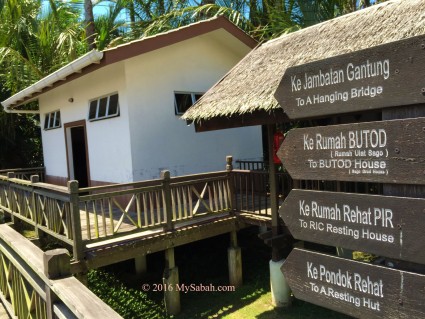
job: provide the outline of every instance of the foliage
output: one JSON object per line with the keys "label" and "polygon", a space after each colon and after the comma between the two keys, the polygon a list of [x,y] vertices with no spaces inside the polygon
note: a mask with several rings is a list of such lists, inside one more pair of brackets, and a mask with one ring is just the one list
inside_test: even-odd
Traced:
{"label": "foliage", "polygon": [[[0,169],[26,167],[38,167],[42,166],[42,159],[40,133],[37,116],[29,116],[5,113],[2,108],[0,111]],[[3,101],[7,94],[2,94],[0,86],[0,100]]]}
{"label": "foliage", "polygon": [[[270,282],[269,271],[270,250],[258,237],[258,229],[254,227],[238,232],[238,241],[242,250],[243,276],[244,284],[234,291],[224,292],[196,292],[180,293],[182,312],[174,317],[175,319],[246,318],[275,319],[281,318],[290,319],[347,319],[347,316],[296,299],[291,308],[276,309],[271,304]],[[90,271],[89,276],[89,288],[125,318],[167,318],[163,311],[163,304],[160,300],[164,293],[150,291],[147,295],[139,290],[142,282],[149,283],[152,288],[155,283],[160,282],[165,264],[163,252],[148,255],[148,267],[149,271],[142,280],[134,280],[134,275],[130,274],[133,264],[130,262],[112,267],[108,267],[108,273],[101,271]],[[226,234],[175,248],[176,265],[179,269],[180,284],[200,284],[218,286],[228,285],[227,249],[229,242],[228,234]],[[127,309],[142,305],[144,313],[134,314]],[[129,289],[130,284],[137,289]],[[138,294],[144,295],[140,300]]]}
{"label": "foliage", "polygon": [[131,7],[132,16],[131,25],[131,31],[127,36],[134,39],[140,36],[147,36],[166,31],[208,18],[222,15],[227,16],[230,20],[259,41],[266,40],[277,37],[282,34],[295,31],[368,6],[375,2],[384,2],[380,0],[376,1],[365,0],[361,1],[345,0],[240,0],[233,1],[223,0],[201,2],[180,0],[175,2],[163,0],[149,1],[136,1],[127,1],[126,9]]}
{"label": "foliage", "polygon": [[[35,82],[73,60],[85,52],[84,32],[78,20],[78,13],[70,7],[64,3],[50,0],[51,10],[46,13],[41,12],[41,1],[3,0],[0,4],[0,94],[1,101]],[[29,115],[7,114],[1,109],[0,114],[0,167],[5,168],[36,166],[41,166],[42,160],[39,121],[38,116]],[[38,105],[28,105],[26,109],[36,109]]]}
{"label": "foliage", "polygon": [[168,318],[164,311],[164,305],[153,302],[144,292],[137,290],[125,287],[120,281],[116,279],[114,275],[98,270],[91,270],[88,275],[88,285],[91,290],[106,303],[110,306],[123,317],[128,319],[132,318],[137,319],[149,318],[150,319],[157,319]]}

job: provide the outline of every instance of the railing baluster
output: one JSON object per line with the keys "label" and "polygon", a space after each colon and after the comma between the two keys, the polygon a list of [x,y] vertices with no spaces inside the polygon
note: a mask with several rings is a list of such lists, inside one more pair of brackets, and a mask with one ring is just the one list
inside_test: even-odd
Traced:
{"label": "railing baluster", "polygon": [[162,223],[162,219],[161,214],[162,209],[160,201],[160,197],[159,192],[161,191],[156,191],[155,194],[156,201],[157,219],[157,223],[160,224]]}
{"label": "railing baluster", "polygon": [[151,193],[149,193],[150,207],[150,211],[151,223],[149,224],[154,225],[155,223],[154,206],[153,199],[153,194]]}
{"label": "railing baluster", "polygon": [[140,198],[140,194],[136,194],[136,203],[137,219],[137,224],[140,229],[142,227],[142,223],[141,208]]}
{"label": "railing baluster", "polygon": [[104,236],[106,236],[107,232],[106,219],[104,205],[104,199],[100,199],[99,201],[100,203],[102,222],[102,228]]}
{"label": "railing baluster", "polygon": [[212,186],[208,183],[207,182],[206,186],[208,190],[209,204],[210,210],[211,210],[210,212],[214,211],[213,202],[213,197],[211,188]]}
{"label": "railing baluster", "polygon": [[187,198],[185,190],[185,187],[182,187],[181,192],[182,192],[183,206],[183,218],[186,219],[187,219],[188,215],[188,211]]}
{"label": "railing baluster", "polygon": [[165,202],[166,222],[166,230],[171,230],[174,228],[173,219],[173,215],[171,206],[172,204],[172,195],[170,183],[170,172],[168,171],[162,171],[161,173],[162,185],[162,189],[164,193]]}
{"label": "railing baluster", "polygon": [[176,190],[175,188],[171,188],[171,197],[172,213],[172,217],[175,222],[177,220],[176,205],[176,199],[177,193],[176,195]]}
{"label": "railing baluster", "polygon": [[144,222],[144,226],[147,227],[149,225],[148,220],[148,210],[147,205],[148,207],[147,200],[147,194],[145,193],[143,193],[143,208]]}
{"label": "railing baluster", "polygon": [[99,238],[98,218],[96,206],[97,205],[97,201],[95,200],[92,201],[93,205],[93,211],[94,227],[95,235],[94,233],[95,238]]}
{"label": "railing baluster", "polygon": [[181,201],[180,188],[176,188],[177,202],[178,218],[178,220],[181,220],[182,218],[182,205]]}
{"label": "railing baluster", "polygon": [[189,203],[189,217],[192,218],[193,216],[193,206],[192,189],[191,191],[190,186],[187,186],[187,195]]}
{"label": "railing baluster", "polygon": [[110,226],[111,236],[112,234],[113,236],[115,227],[114,222],[114,218],[112,202],[112,198],[109,197],[108,200],[108,207],[110,222]]}
{"label": "railing baluster", "polygon": [[91,237],[91,231],[90,220],[90,216],[88,206],[89,208],[88,202],[83,203],[85,204],[86,221],[87,235],[87,236],[90,241]]}

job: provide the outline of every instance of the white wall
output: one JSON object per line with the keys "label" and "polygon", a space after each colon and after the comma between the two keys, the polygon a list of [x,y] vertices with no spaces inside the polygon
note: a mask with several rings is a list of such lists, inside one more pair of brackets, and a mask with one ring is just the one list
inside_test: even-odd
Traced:
{"label": "white wall", "polygon": [[[214,40],[221,37],[220,33],[216,32],[212,37],[207,35],[186,41],[130,59],[125,62],[130,118],[133,170],[134,180],[140,180],[158,178],[160,171],[166,169],[171,171],[172,176],[219,170],[225,169],[225,155],[233,155],[234,159],[259,159],[262,155],[261,132],[260,127],[250,127],[201,133],[195,133],[193,126],[187,126],[174,112],[174,91],[205,92],[235,65],[243,56],[236,50],[232,52],[228,50],[224,51],[221,43]],[[246,53],[250,50],[246,48]]]}
{"label": "white wall", "polygon": [[[40,98],[41,124],[43,128],[45,113],[61,109],[62,128],[42,132],[44,157],[47,175],[68,177],[65,140],[64,124],[80,120],[86,120],[91,180],[105,182],[126,182],[157,178],[161,170],[168,168],[173,176],[225,169],[225,155],[233,155],[234,159],[258,159],[262,156],[261,133],[259,126],[202,133],[195,133],[193,126],[188,127],[174,112],[174,91],[205,92],[237,63],[250,49],[238,41],[235,46],[231,35],[222,30],[188,40],[120,62],[105,67],[45,93]],[[115,92],[119,92],[120,117],[91,122],[87,121],[89,104],[89,100]],[[73,103],[67,102],[70,97],[74,99]]]}
{"label": "white wall", "polygon": [[[109,182],[125,182],[132,181],[132,171],[129,129],[128,123],[129,119],[125,86],[123,63],[115,63],[59,87],[42,95],[39,100],[40,106],[44,160],[47,175],[63,177],[68,177],[65,141],[64,123],[86,120],[87,133],[91,180]],[[115,92],[119,93],[120,116],[93,122],[88,121],[89,100],[101,96]],[[59,108],[61,112],[62,128],[44,131],[44,115]],[[74,99],[73,103],[67,102],[70,97]]]}

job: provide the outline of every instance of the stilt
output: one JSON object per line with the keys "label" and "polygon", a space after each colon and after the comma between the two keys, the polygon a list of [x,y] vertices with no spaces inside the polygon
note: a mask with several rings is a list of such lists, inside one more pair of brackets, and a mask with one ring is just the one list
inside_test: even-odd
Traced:
{"label": "stilt", "polygon": [[233,230],[230,234],[231,239],[230,242],[230,246],[228,249],[228,258],[229,278],[229,284],[235,287],[239,287],[243,284],[242,275],[242,263],[241,248],[237,246],[237,232]]}
{"label": "stilt", "polygon": [[336,252],[338,257],[346,258],[347,259],[353,259],[353,250],[347,249],[340,247],[336,247]]}
{"label": "stilt", "polygon": [[135,258],[134,257],[135,269],[136,275],[141,276],[147,273],[147,260],[146,255],[142,255]]}
{"label": "stilt", "polygon": [[165,251],[165,268],[163,276],[163,283],[165,288],[164,291],[164,299],[165,303],[166,311],[168,315],[175,315],[179,313],[181,309],[180,302],[180,294],[176,286],[179,284],[179,276],[178,267],[175,266],[174,252],[174,248],[170,248]]}
{"label": "stilt", "polygon": [[270,260],[269,264],[270,270],[270,280],[272,300],[272,304],[276,307],[290,307],[292,302],[291,295],[291,291],[287,282],[282,272],[281,271],[281,267],[284,261],[285,260],[276,261]]}
{"label": "stilt", "polygon": [[259,234],[260,234],[264,233],[268,231],[268,229],[267,225],[263,225],[259,226]]}

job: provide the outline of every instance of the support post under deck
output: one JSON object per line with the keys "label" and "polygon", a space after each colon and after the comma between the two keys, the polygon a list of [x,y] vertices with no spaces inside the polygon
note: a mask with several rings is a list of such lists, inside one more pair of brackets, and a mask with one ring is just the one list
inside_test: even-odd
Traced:
{"label": "support post under deck", "polygon": [[[272,244],[272,259],[269,264],[270,272],[270,280],[272,299],[272,304],[276,307],[286,307],[291,305],[290,290],[286,280],[280,269],[284,261],[282,251],[284,247],[277,247]],[[268,139],[269,174],[271,208],[272,220],[272,236],[276,237],[282,233],[279,225],[278,204],[278,199],[276,179],[276,168],[273,159],[273,143],[274,125],[269,124],[267,127]]]}
{"label": "support post under deck", "polygon": [[229,278],[229,284],[235,287],[239,287],[243,284],[242,269],[242,261],[241,248],[237,244],[237,232],[233,230],[230,234],[230,246],[228,249],[228,258]]}
{"label": "support post under deck", "polygon": [[180,300],[180,295],[179,291],[177,287],[179,283],[179,276],[178,267],[175,266],[174,248],[170,248],[165,251],[165,268],[163,276],[164,292],[164,299],[165,303],[166,311],[168,315],[175,315],[179,313],[181,309]]}

